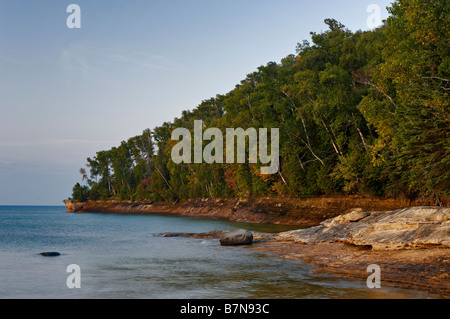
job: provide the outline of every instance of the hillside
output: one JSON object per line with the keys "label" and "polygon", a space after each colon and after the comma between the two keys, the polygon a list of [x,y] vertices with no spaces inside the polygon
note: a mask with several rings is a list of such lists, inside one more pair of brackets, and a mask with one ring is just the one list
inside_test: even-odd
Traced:
{"label": "hillside", "polygon": [[[112,149],[99,151],[95,156],[88,158],[86,167],[80,170],[83,181],[74,185],[72,198],[79,202],[103,200],[170,202],[200,198],[237,198],[273,196],[286,196],[302,199],[320,196],[353,195],[405,200],[411,203],[416,200],[427,200],[439,206],[450,193],[450,133],[448,92],[450,88],[449,1],[398,0],[389,10],[391,15],[380,28],[369,31],[351,31],[334,19],[325,19],[326,31],[311,33],[311,43],[305,40],[296,47],[296,54],[288,54],[280,63],[270,62],[249,74],[230,92],[203,101],[193,110],[183,112],[180,117],[128,139]],[[260,129],[279,129],[279,167],[274,175],[261,175],[262,162],[250,162],[250,150],[246,151],[244,163],[175,163],[170,153],[177,142],[170,136],[175,128],[184,128],[193,133],[195,120],[202,120],[205,129],[217,128],[224,133],[227,128]],[[202,147],[208,146],[204,139]],[[220,152],[214,155],[221,158]]]}

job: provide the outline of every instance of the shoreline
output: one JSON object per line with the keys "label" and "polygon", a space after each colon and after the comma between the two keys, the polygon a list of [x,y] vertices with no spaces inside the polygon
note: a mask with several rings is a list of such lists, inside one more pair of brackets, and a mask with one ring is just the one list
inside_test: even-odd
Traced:
{"label": "shoreline", "polygon": [[[250,248],[288,259],[299,259],[316,267],[318,272],[337,275],[346,280],[365,282],[368,276],[367,267],[372,264],[380,265],[382,286],[418,290],[431,294],[431,298],[450,299],[450,210],[445,207],[408,207],[405,202],[394,200],[380,200],[356,196],[348,197],[324,197],[302,200],[269,197],[252,199],[203,199],[183,201],[172,204],[155,204],[114,201],[102,202],[88,202],[76,208],[71,201],[65,201],[68,212],[77,212],[133,214],[147,214],[211,218],[250,223],[306,226],[306,229],[273,234],[253,232],[255,240]],[[171,236],[217,239],[223,231],[213,231],[208,233],[198,234],[162,234],[165,238]],[[435,242],[439,236],[439,243]],[[385,243],[390,240],[389,246]]]}
{"label": "shoreline", "polygon": [[[409,202],[404,199],[382,199],[357,195],[343,195],[341,196],[321,196],[304,199],[276,196],[241,198],[208,198],[181,200],[174,203],[154,203],[123,201],[117,200],[77,202],[65,199],[64,203],[68,212],[81,213],[149,214],[194,217],[201,217],[217,219],[224,219],[236,222],[267,224],[315,226],[328,219],[359,209],[366,211],[386,211],[409,207]],[[434,204],[428,201],[412,202],[412,206],[428,206]]]}
{"label": "shoreline", "polygon": [[[248,247],[250,249],[269,254],[276,257],[291,260],[299,260],[315,267],[314,273],[339,276],[344,280],[366,283],[369,274],[366,267],[373,264],[380,266],[381,272],[381,287],[386,287],[421,291],[430,296],[426,298],[439,299],[450,299],[450,247],[434,247],[383,251],[379,250],[370,250],[365,248],[337,242],[330,243],[303,244],[289,240],[278,240],[275,235],[263,233],[254,233],[254,242]],[[225,230],[216,230],[211,232],[194,234],[188,233],[175,233],[159,234],[163,237],[185,237],[210,240],[218,240]]]}
{"label": "shoreline", "polygon": [[300,259],[317,267],[318,271],[338,275],[351,280],[366,281],[369,275],[367,269],[369,265],[376,265],[380,267],[382,285],[399,288],[416,289],[432,294],[438,298],[450,298],[450,207],[440,207],[422,206],[388,211],[368,212],[356,211],[324,221],[320,225],[301,230],[286,231],[272,236],[262,235],[261,238],[266,238],[255,249],[271,252],[288,259]]}
{"label": "shoreline", "polygon": [[[427,294],[430,299],[450,299],[450,247],[434,247],[381,251],[383,250],[372,250],[352,245],[336,242],[330,243],[303,244],[289,240],[276,239],[276,235],[263,233],[254,233],[254,242],[248,248],[254,250],[270,254],[279,258],[291,260],[299,260],[315,267],[314,273],[339,276],[344,280],[366,283],[369,274],[366,267],[373,264],[380,266],[381,272],[381,287],[386,287],[413,290],[418,290]],[[210,240],[218,240],[226,230],[215,230],[210,232],[193,234],[189,233],[173,233],[159,234],[163,237],[185,237]]]}
{"label": "shoreline", "polygon": [[335,275],[350,281],[356,281],[365,283],[370,273],[367,272],[367,266],[374,264],[379,265],[381,270],[381,286],[395,288],[417,290],[430,294],[431,299],[450,299],[450,248],[434,248],[387,251],[377,251],[367,250],[340,243],[302,244],[293,242],[268,240],[254,244],[251,249],[272,254],[280,258],[300,260],[315,267],[315,272],[325,274]]}

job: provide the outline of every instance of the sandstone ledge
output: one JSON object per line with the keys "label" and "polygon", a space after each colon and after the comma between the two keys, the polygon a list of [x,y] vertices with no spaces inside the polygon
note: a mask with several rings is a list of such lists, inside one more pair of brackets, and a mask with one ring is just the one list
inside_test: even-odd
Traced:
{"label": "sandstone ledge", "polygon": [[305,244],[332,243],[337,242],[370,248],[374,250],[392,250],[428,247],[441,247],[446,248],[450,247],[450,208],[444,207],[412,207],[386,212],[363,212],[357,211],[342,215],[327,220],[312,228],[283,232],[273,237],[277,240],[287,240]]}
{"label": "sandstone ledge", "polygon": [[[254,223],[279,224],[291,225],[314,226],[318,225],[325,220],[353,211],[356,207],[366,211],[388,211],[408,207],[410,202],[400,199],[381,199],[357,195],[343,195],[341,196],[321,196],[304,199],[292,198],[280,196],[240,198],[213,198],[182,200],[172,203],[155,203],[112,200],[104,201],[90,201],[83,203],[68,200],[64,201],[68,212],[112,213],[121,214],[154,214],[227,219],[231,221]],[[415,202],[412,204],[416,206],[431,205],[427,202]]]}

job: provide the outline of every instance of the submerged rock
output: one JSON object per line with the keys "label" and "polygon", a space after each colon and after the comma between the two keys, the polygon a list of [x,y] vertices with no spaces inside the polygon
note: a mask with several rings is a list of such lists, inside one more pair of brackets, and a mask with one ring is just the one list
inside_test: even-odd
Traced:
{"label": "submerged rock", "polygon": [[248,245],[252,244],[253,240],[253,234],[249,231],[242,229],[238,229],[236,230],[228,231],[223,234],[220,238],[220,244],[224,246],[237,245]]}
{"label": "submerged rock", "polygon": [[370,247],[374,250],[389,250],[426,247],[431,246],[450,247],[450,208],[444,207],[411,207],[393,211],[383,212],[354,212],[336,217],[325,221],[318,226],[305,229],[281,233],[276,238],[282,240],[290,240],[307,244],[340,242],[360,246]]}
{"label": "submerged rock", "polygon": [[164,237],[182,237],[202,239],[204,238],[209,239],[216,239],[221,237],[226,231],[222,230],[213,230],[213,231],[202,233],[165,233],[159,234],[159,236]]}
{"label": "submerged rock", "polygon": [[48,257],[54,257],[62,255],[58,252],[43,252],[41,253],[40,254],[40,255]]}

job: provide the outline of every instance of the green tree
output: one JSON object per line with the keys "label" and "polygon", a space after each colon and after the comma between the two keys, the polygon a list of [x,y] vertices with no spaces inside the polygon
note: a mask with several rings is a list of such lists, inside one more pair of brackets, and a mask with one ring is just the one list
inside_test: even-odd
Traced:
{"label": "green tree", "polygon": [[449,1],[419,0],[399,0],[389,9],[391,16],[387,19],[384,31],[386,42],[383,48],[383,62],[375,70],[369,83],[372,92],[363,102],[361,107],[365,109],[366,118],[377,128],[380,134],[376,149],[376,159],[380,159],[386,163],[393,188],[396,188],[408,195],[411,199],[418,194],[439,192],[445,195],[449,195],[450,183],[450,138],[449,113],[450,65],[449,28],[450,24]]}
{"label": "green tree", "polygon": [[87,200],[89,196],[89,190],[87,186],[83,186],[78,183],[73,187],[72,198],[76,201],[83,202],[87,201]]}

